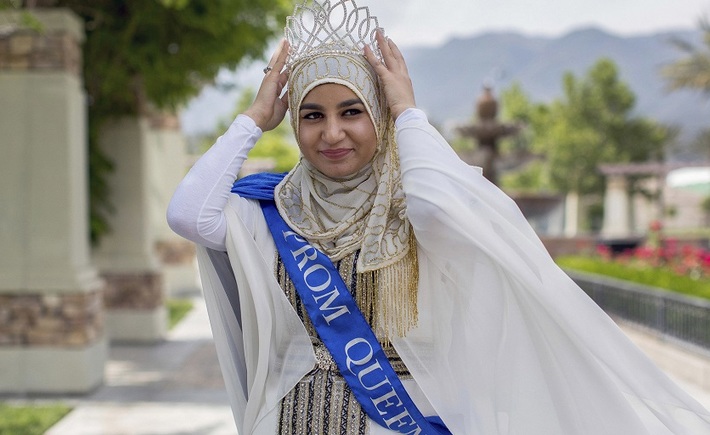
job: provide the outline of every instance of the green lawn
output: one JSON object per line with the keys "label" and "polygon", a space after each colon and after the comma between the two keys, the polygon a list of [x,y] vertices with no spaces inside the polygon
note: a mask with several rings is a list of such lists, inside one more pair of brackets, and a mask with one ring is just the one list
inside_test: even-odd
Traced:
{"label": "green lawn", "polygon": [[710,280],[704,279],[693,279],[687,276],[681,276],[663,268],[657,267],[636,267],[603,260],[598,258],[579,256],[566,256],[556,258],[557,265],[568,270],[592,273],[629,281],[650,286],[661,288],[683,294],[710,299]]}
{"label": "green lawn", "polygon": [[193,302],[188,299],[168,299],[166,303],[168,310],[168,314],[169,328],[172,329],[176,325],[190,312],[193,307]]}
{"label": "green lawn", "polygon": [[68,406],[59,404],[47,405],[17,406],[0,403],[0,435],[41,435],[53,425],[66,415],[72,409]]}

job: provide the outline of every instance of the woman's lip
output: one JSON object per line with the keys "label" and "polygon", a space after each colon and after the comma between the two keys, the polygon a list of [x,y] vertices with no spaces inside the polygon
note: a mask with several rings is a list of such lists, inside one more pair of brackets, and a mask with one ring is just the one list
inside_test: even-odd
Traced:
{"label": "woman's lip", "polygon": [[321,154],[325,157],[332,160],[337,160],[342,158],[349,154],[352,150],[348,148],[349,149],[333,149],[323,150],[322,149]]}

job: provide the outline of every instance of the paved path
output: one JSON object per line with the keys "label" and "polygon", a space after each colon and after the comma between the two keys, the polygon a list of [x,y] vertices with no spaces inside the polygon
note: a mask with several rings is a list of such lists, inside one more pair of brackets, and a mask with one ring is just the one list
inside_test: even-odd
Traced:
{"label": "paved path", "polygon": [[[105,385],[91,395],[66,401],[76,408],[49,431],[45,435],[224,435],[236,433],[218,365],[203,300],[197,297],[194,309],[170,334],[166,342],[153,346],[111,345]],[[623,327],[630,337],[643,349],[682,386],[710,410],[710,360],[678,349],[667,342],[628,327]]]}
{"label": "paved path", "polygon": [[621,323],[621,327],[632,340],[662,369],[677,383],[706,408],[710,411],[710,351],[694,352],[660,337],[646,332],[635,327]]}
{"label": "paved path", "polygon": [[217,361],[204,302],[201,298],[195,298],[195,308],[170,333],[166,341],[157,345],[111,345],[105,385],[92,394],[69,402],[77,407],[44,435],[218,435],[237,434]]}

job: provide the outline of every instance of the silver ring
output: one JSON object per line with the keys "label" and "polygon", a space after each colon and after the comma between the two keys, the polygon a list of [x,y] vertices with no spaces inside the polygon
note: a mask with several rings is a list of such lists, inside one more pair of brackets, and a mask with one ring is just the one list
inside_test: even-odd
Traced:
{"label": "silver ring", "polygon": [[272,67],[267,65],[263,70],[263,73],[266,74],[273,69]]}

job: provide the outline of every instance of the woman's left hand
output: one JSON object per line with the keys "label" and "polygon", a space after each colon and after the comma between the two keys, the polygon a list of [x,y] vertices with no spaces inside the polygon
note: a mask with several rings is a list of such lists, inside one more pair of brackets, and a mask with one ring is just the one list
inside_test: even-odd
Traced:
{"label": "woman's left hand", "polygon": [[288,71],[284,69],[285,64],[288,56],[289,46],[288,42],[284,38],[270,60],[260,87],[252,104],[243,114],[253,119],[257,126],[264,132],[271,130],[277,127],[283,119],[288,108],[288,97],[286,92],[281,96],[282,90],[286,86],[288,78]]}
{"label": "woman's left hand", "polygon": [[416,107],[413,87],[404,58],[395,43],[388,38],[385,37],[383,31],[377,30],[376,38],[383,58],[383,63],[379,60],[369,46],[365,45],[365,56],[370,64],[378,75],[383,85],[386,99],[393,117],[396,120],[399,115],[407,109]]}

